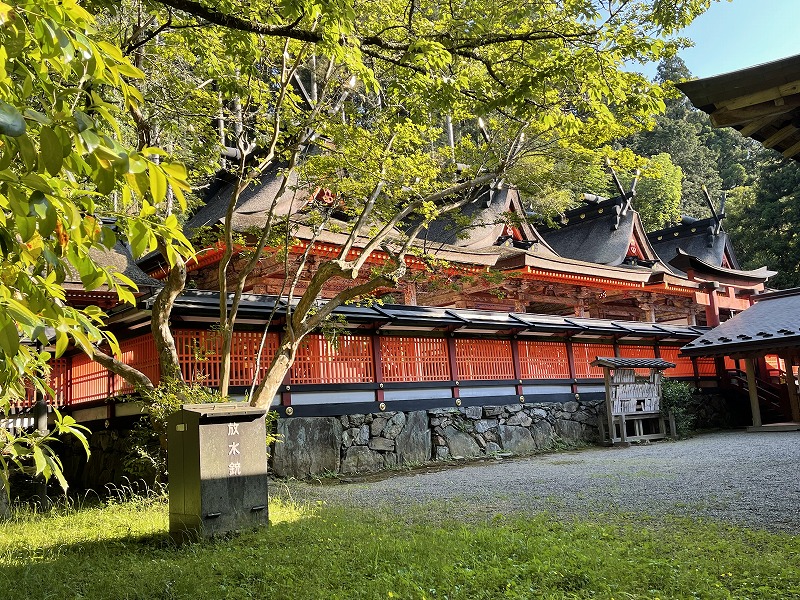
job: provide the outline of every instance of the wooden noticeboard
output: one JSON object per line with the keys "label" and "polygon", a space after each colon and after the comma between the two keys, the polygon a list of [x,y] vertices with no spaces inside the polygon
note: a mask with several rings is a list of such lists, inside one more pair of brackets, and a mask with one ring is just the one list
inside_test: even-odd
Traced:
{"label": "wooden noticeboard", "polygon": [[630,360],[623,366],[615,359],[606,359],[598,358],[594,363],[603,367],[606,393],[606,419],[601,420],[601,438],[610,444],[662,439],[668,436],[665,419],[661,411],[661,402],[662,396],[661,383],[663,366],[650,366],[645,360],[640,367]]}

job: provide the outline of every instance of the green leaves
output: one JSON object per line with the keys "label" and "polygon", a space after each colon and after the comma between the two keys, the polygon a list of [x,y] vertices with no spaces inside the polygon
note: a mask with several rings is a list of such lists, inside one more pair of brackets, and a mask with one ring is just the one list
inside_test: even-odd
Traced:
{"label": "green leaves", "polygon": [[0,315],[0,348],[4,353],[7,360],[17,355],[19,348],[19,332],[11,319],[4,315]]}
{"label": "green leaves", "polygon": [[163,201],[166,195],[167,189],[167,180],[164,171],[159,168],[155,165],[152,165],[149,170],[150,192],[155,203],[159,203]]}
{"label": "green leaves", "polygon": [[63,473],[63,465],[53,447],[59,436],[71,435],[80,442],[88,459],[90,451],[86,434],[90,432],[88,428],[78,424],[70,415],[63,415],[55,408],[53,434],[43,434],[38,431],[13,435],[5,429],[0,429],[0,482],[5,488],[4,492],[9,495],[8,479],[10,463],[33,477],[41,477],[47,481],[54,476],[65,493],[69,487]]}
{"label": "green leaves", "polygon": [[40,160],[50,175],[54,177],[60,173],[63,163],[63,151],[60,139],[50,127],[43,126],[40,130]]}
{"label": "green leaves", "polygon": [[132,253],[136,257],[140,257],[156,248],[157,240],[151,229],[145,221],[141,219],[130,219],[128,222],[128,237],[131,242]]}
{"label": "green leaves", "polygon": [[18,137],[24,134],[26,130],[26,123],[21,113],[13,106],[0,99],[0,134],[7,135],[13,137]]}
{"label": "green leaves", "polygon": [[[186,170],[157,148],[141,155],[127,147],[122,135],[129,130],[116,120],[141,101],[141,94],[127,82],[143,75],[113,43],[96,39],[92,16],[72,0],[20,0],[12,7],[0,1],[0,358],[0,413],[25,394],[25,382],[46,391],[46,363],[51,353],[37,352],[30,342],[50,343],[44,331],[55,331],[55,355],[62,356],[72,344],[91,355],[95,344],[108,341],[113,351],[117,344],[100,329],[105,315],[95,307],[77,309],[68,305],[63,283],[79,281],[86,291],[104,287],[116,293],[121,302],[135,303],[136,284],[122,274],[104,266],[106,254],[116,246],[117,236],[99,217],[111,203],[102,196],[116,192],[120,210],[131,217],[132,226],[118,231],[142,236],[131,240],[139,251],[150,251],[161,236],[172,254],[193,252],[175,220],[159,221],[154,208],[164,200],[170,186],[184,206],[183,191],[189,190]],[[59,477],[55,458],[37,440],[20,441],[18,460],[31,462],[36,473]],[[159,152],[161,165],[148,158]],[[6,473],[6,462],[0,465],[0,473]]]}

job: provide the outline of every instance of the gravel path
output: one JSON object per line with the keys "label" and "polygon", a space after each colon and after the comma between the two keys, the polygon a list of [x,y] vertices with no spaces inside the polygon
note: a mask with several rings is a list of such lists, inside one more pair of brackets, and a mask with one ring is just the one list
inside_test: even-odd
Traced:
{"label": "gravel path", "polygon": [[400,507],[422,512],[429,510],[455,518],[486,518],[498,514],[546,512],[565,517],[618,511],[655,515],[667,514],[706,517],[758,528],[800,534],[800,432],[749,433],[736,431],[700,435],[692,439],[623,448],[596,448],[524,458],[493,460],[437,471],[400,474],[379,481],[318,485],[295,482],[274,485],[292,495],[295,500],[323,501],[330,505],[382,506],[389,510]]}

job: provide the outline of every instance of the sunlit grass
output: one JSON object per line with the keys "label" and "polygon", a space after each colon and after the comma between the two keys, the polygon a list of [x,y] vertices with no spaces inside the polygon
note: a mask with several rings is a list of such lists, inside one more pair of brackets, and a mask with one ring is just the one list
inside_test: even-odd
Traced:
{"label": "sunlit grass", "polygon": [[398,512],[386,506],[368,510],[337,509],[297,503],[286,497],[270,501],[271,527],[216,540],[176,548],[168,539],[168,507],[162,498],[152,497],[87,508],[58,508],[50,515],[22,512],[0,526],[0,589],[11,590],[10,598],[364,598],[490,599],[497,598],[800,598],[800,544],[797,537],[688,520],[611,515],[563,523],[545,515],[494,519],[467,523],[449,519],[445,508]]}

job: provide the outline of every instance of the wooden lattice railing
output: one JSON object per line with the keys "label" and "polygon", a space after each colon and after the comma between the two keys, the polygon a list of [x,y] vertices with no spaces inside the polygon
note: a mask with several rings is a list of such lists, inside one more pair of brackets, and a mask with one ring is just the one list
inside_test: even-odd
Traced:
{"label": "wooden lattice railing", "polygon": [[445,381],[450,380],[450,370],[447,339],[438,338],[387,337],[380,337],[380,343],[382,374],[384,382],[435,381]]}
{"label": "wooden lattice railing", "polygon": [[462,380],[498,380],[514,378],[514,365],[511,344],[510,340],[464,339],[457,339],[455,344],[456,352],[456,360],[458,371],[458,378]]}
{"label": "wooden lattice railing", "polygon": [[592,366],[590,363],[598,357],[614,357],[615,353],[613,345],[607,344],[573,343],[572,345],[574,358],[576,378],[603,378],[603,371],[602,367]]}
{"label": "wooden lattice railing", "polygon": [[[334,343],[317,334],[308,336],[299,349],[288,382],[297,385],[322,385],[382,383],[397,384],[422,382],[489,381],[523,379],[602,379],[602,368],[589,365],[598,356],[615,356],[615,347],[610,344],[555,341],[497,339],[445,338],[398,336],[343,335]],[[55,392],[55,405],[70,405],[100,400],[132,392],[132,388],[120,377],[110,373],[86,356],[79,354],[53,361],[50,383]],[[221,338],[218,332],[198,329],[175,329],[174,334],[184,380],[212,387],[219,386]],[[266,336],[259,374],[255,373],[257,352],[262,339],[261,332],[235,332],[232,345],[231,387],[247,387],[265,375],[278,344],[278,334],[271,333]],[[158,357],[150,334],[120,341],[121,360],[142,370],[154,383],[158,383]],[[695,378],[695,366],[689,358],[681,357],[677,346],[660,346],[658,355],[653,345],[621,345],[617,347],[621,356],[649,358],[659,356],[678,365],[664,373],[669,377]],[[696,359],[697,375],[701,377],[717,376],[714,359]],[[30,405],[33,401],[33,393],[20,406]],[[572,350],[574,371],[570,370],[570,346]]]}
{"label": "wooden lattice railing", "polygon": [[523,340],[518,343],[519,349],[521,377],[525,379],[570,379],[569,362],[566,345],[562,342],[543,342],[527,340]]}

